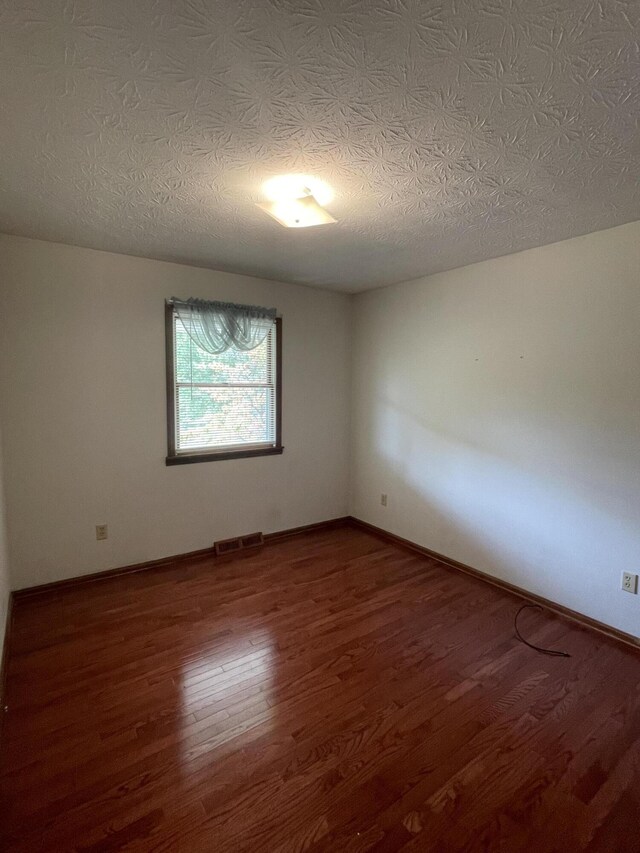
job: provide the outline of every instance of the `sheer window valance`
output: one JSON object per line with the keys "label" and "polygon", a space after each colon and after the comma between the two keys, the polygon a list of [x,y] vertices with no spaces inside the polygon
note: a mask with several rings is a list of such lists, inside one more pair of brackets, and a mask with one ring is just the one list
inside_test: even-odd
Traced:
{"label": "sheer window valance", "polygon": [[255,349],[263,342],[274,324],[276,316],[276,309],[191,298],[184,300],[173,298],[171,303],[186,332],[194,343],[203,350],[212,354],[222,353],[233,347],[243,351]]}

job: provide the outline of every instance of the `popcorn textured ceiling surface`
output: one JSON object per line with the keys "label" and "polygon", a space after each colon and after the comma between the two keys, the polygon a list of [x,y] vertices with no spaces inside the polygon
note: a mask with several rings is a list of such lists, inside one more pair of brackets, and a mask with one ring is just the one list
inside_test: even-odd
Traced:
{"label": "popcorn textured ceiling surface", "polygon": [[[350,291],[379,286],[640,219],[640,0],[250,0],[0,0],[0,231]],[[339,224],[313,229],[285,230],[256,207],[264,179],[287,172],[313,173],[333,186],[336,198],[327,206]]]}

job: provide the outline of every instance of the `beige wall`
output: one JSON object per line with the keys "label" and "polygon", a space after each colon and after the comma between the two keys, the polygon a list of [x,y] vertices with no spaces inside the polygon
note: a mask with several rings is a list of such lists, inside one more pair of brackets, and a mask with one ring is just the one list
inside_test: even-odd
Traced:
{"label": "beige wall", "polygon": [[[207,547],[215,540],[258,530],[268,532],[344,515],[347,510],[350,298],[321,290],[2,235],[0,242],[2,334],[0,373],[6,487],[13,585],[18,588]],[[176,294],[275,306],[283,318],[283,455],[166,467],[164,299]],[[96,542],[94,525],[108,523],[109,540]]]}
{"label": "beige wall", "polygon": [[2,463],[2,438],[0,434],[0,662],[2,659],[2,654],[5,635],[7,612],[9,599],[10,583],[8,553],[8,544],[6,531],[4,481]]}
{"label": "beige wall", "polygon": [[[621,570],[640,572],[640,222],[356,296],[355,305],[352,436],[352,513],[358,517],[630,633],[640,636],[640,598],[620,591]],[[388,493],[388,508],[380,506],[380,493]]]}

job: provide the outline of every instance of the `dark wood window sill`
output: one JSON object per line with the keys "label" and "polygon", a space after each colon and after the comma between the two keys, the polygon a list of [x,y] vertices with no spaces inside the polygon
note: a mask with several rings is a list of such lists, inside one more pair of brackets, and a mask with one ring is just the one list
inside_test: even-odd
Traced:
{"label": "dark wood window sill", "polygon": [[235,450],[187,454],[183,454],[172,456],[167,456],[165,461],[167,466],[189,464],[203,462],[219,461],[229,459],[233,459],[282,454],[284,449],[283,445],[267,448],[240,450]]}

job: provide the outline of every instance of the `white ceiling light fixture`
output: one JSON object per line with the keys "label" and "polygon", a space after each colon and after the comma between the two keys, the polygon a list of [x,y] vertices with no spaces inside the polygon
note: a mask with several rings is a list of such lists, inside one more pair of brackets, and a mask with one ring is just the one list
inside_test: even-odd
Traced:
{"label": "white ceiling light fixture", "polygon": [[267,202],[258,204],[259,207],[284,226],[290,228],[303,228],[337,222],[325,209],[320,206],[312,195],[308,194],[304,197]]}
{"label": "white ceiling light fixture", "polygon": [[337,222],[320,204],[329,202],[333,196],[331,189],[321,180],[305,175],[286,175],[271,179],[265,183],[263,190],[269,201],[257,205],[282,225],[289,228],[303,228]]}
{"label": "white ceiling light fixture", "polygon": [[309,194],[313,195],[319,205],[323,206],[331,202],[334,196],[332,188],[323,180],[314,176],[305,174],[287,174],[274,177],[266,181],[262,187],[265,197],[272,201],[302,197]]}

